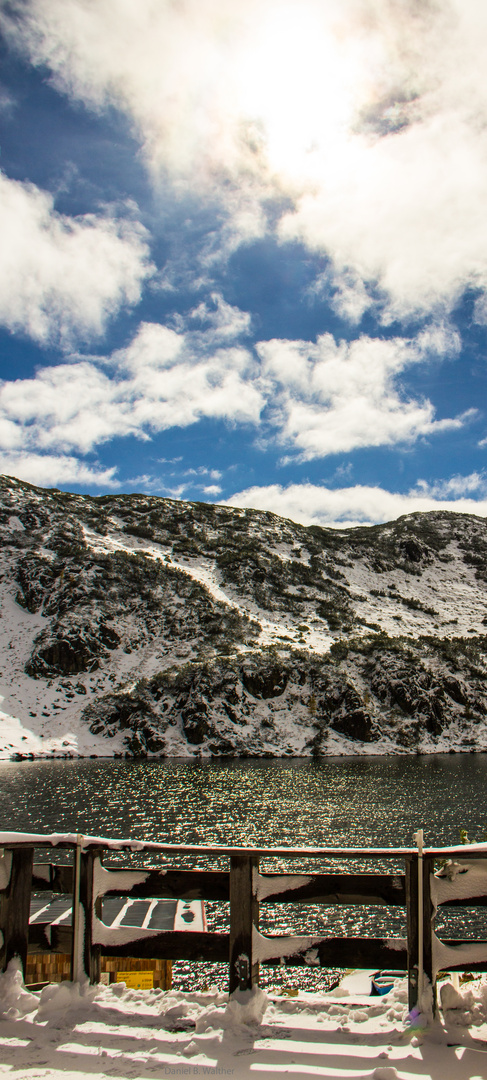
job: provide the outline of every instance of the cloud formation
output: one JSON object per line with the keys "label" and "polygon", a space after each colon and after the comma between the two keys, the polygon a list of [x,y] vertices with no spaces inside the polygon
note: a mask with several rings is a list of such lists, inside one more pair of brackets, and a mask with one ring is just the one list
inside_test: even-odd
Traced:
{"label": "cloud formation", "polygon": [[11,331],[25,333],[44,345],[52,340],[67,344],[78,337],[86,339],[103,332],[107,319],[124,304],[133,304],[140,299],[142,282],[151,272],[145,230],[135,221],[91,214],[73,218],[55,213],[52,195],[31,184],[13,180],[0,173],[0,323]]}
{"label": "cloud formation", "polygon": [[187,0],[181,5],[148,0],[11,0],[2,16],[3,31],[38,64],[48,65],[58,89],[99,112],[114,105],[130,117],[154,179],[167,176],[178,186],[220,200],[233,222],[233,236],[247,239],[265,228],[261,210],[269,198],[286,196],[294,205],[281,222],[280,237],[299,240],[333,259],[338,282],[337,306],[354,321],[368,303],[360,283],[377,284],[384,295],[384,319],[451,306],[467,286],[479,290],[478,319],[485,319],[483,296],[487,291],[487,91],[484,75],[487,58],[487,11],[484,0],[447,0],[443,3],[381,0],[268,0]]}
{"label": "cloud formation", "polygon": [[[286,487],[278,485],[257,486],[235,493],[224,505],[272,511],[279,515],[305,525],[316,524],[328,527],[346,528],[361,525],[370,525],[393,520],[405,514],[438,510],[487,516],[487,481],[485,477],[480,487],[469,477],[455,477],[450,480],[430,487],[425,483],[405,494],[387,491],[380,487],[358,485],[334,489],[312,484],[292,484]],[[467,490],[479,491],[482,497],[476,499],[463,497],[459,493]]]}
{"label": "cloud formation", "polygon": [[119,484],[115,482],[116,469],[87,464],[73,456],[48,454],[44,455],[33,452],[21,451],[0,452],[0,472],[5,475],[12,476],[39,486],[51,486],[71,484],[104,488],[118,488]]}
{"label": "cloud formation", "polygon": [[301,461],[367,446],[380,446],[414,442],[419,436],[432,435],[445,430],[461,427],[466,422],[467,416],[441,420],[434,420],[434,408],[430,401],[411,398],[400,392],[398,377],[409,367],[435,354],[458,352],[459,344],[457,337],[438,328],[418,335],[415,339],[375,339],[363,336],[349,343],[336,341],[331,334],[324,334],[315,342],[275,340],[258,344],[256,348],[262,360],[262,369],[272,388],[268,392],[272,414],[272,422],[284,444],[297,450]]}
{"label": "cloud formation", "polygon": [[[34,378],[2,382],[0,389],[0,445],[11,452],[26,448],[67,453],[73,450],[83,454],[115,437],[133,435],[146,440],[155,432],[178,426],[185,427],[204,417],[257,424],[264,401],[255,380],[256,363],[247,350],[231,343],[219,348],[215,340],[215,329],[211,326],[206,339],[203,333],[180,333],[159,324],[143,323],[131,343],[107,358],[75,357],[71,362],[43,368]],[[217,337],[223,332],[219,324]]]}
{"label": "cloud formation", "polygon": [[466,424],[471,414],[436,421],[432,403],[405,395],[399,379],[407,368],[434,355],[457,351],[457,336],[437,326],[412,338],[374,339],[364,336],[350,343],[338,342],[328,333],[315,342],[278,340],[257,343],[254,352],[240,341],[248,335],[249,317],[214,294],[210,303],[202,303],[185,318],[175,318],[176,329],[156,323],[142,323],[130,344],[106,357],[75,355],[68,362],[42,368],[33,378],[5,381],[0,386],[0,445],[4,450],[86,454],[114,437],[134,436],[146,440],[165,429],[190,426],[204,418],[253,426],[264,439],[282,444],[302,461],[363,447],[402,444]]}

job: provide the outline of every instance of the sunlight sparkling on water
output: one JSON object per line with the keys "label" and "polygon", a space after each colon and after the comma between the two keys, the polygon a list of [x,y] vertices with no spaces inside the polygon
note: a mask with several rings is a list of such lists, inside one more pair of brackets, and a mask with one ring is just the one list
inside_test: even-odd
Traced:
{"label": "sunlight sparkling on water", "polygon": [[132,761],[108,759],[69,761],[0,762],[0,813],[4,828],[37,831],[79,831],[117,837],[128,836],[172,842],[272,845],[410,845],[413,830],[424,827],[426,843],[457,843],[460,829],[465,827],[475,839],[487,822],[485,795],[487,779],[487,754],[368,758],[331,758],[319,761],[309,760]]}

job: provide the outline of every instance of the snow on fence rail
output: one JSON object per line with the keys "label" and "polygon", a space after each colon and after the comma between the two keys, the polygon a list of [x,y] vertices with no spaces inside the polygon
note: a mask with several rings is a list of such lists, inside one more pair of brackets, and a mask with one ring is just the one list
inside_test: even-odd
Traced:
{"label": "snow on fence rail", "polygon": [[[487,844],[423,849],[421,858],[416,848],[264,848],[180,845],[92,837],[75,834],[23,834],[0,832],[0,969],[5,969],[12,956],[19,955],[25,968],[27,953],[71,953],[71,978],[99,981],[101,955],[145,959],[186,959],[229,963],[229,990],[250,988],[258,982],[260,964],[298,965],[408,969],[409,1008],[418,1006],[418,981],[421,971],[435,1001],[436,974],[442,969],[487,971],[487,941],[441,941],[433,931],[437,906],[487,906]],[[262,935],[259,931],[259,906],[266,903],[290,903],[332,905],[381,905],[406,907],[407,938]],[[102,899],[107,896],[129,896],[134,899],[216,900],[230,902],[230,933],[180,930],[158,932],[147,928],[109,927],[102,920]],[[276,856],[321,861],[363,858],[373,863],[388,858],[404,862],[404,873],[259,873],[259,858]],[[120,866],[103,862],[105,853],[116,851],[166,855],[222,856],[230,862],[226,870],[186,869],[167,866]],[[45,891],[72,895],[72,926],[29,921],[31,894]],[[35,849],[68,849],[72,856],[70,864],[34,862]],[[442,864],[435,873],[435,861]]]}

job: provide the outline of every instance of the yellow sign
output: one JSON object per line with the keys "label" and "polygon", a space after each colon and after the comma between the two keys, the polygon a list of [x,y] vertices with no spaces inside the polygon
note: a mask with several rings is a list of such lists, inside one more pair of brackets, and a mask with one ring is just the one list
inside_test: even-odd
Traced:
{"label": "yellow sign", "polygon": [[131,989],[153,989],[153,971],[118,971],[116,974],[116,983],[125,982],[127,987]]}

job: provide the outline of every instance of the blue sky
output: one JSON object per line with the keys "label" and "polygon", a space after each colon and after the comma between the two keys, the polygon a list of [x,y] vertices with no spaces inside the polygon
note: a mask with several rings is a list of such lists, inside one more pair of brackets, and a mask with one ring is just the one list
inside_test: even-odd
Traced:
{"label": "blue sky", "polygon": [[306,523],[347,524],[387,520],[412,510],[442,508],[486,514],[487,138],[487,10],[483,0],[402,0],[173,0],[0,0],[1,57],[0,78],[0,469],[30,482],[93,494],[134,491],[269,509]]}

